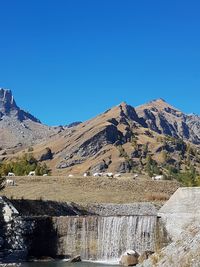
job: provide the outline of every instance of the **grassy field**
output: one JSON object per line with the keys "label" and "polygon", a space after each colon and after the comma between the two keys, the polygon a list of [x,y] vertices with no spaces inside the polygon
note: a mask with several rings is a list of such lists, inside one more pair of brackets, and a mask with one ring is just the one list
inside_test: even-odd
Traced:
{"label": "grassy field", "polygon": [[18,199],[24,198],[25,199],[40,200],[38,199],[68,202],[85,203],[129,203],[139,201],[139,202],[148,201],[162,202],[168,199],[176,190],[181,185],[175,181],[152,181],[142,176],[137,178],[137,181],[130,177],[121,177],[117,179],[111,179],[104,177],[57,177],[53,176],[45,177],[38,176],[34,177],[14,177],[17,186],[7,186],[1,193],[9,198]]}

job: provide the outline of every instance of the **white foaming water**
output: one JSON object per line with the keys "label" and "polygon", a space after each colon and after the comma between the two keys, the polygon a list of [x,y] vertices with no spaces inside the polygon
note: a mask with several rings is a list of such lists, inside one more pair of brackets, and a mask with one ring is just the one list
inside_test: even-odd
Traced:
{"label": "white foaming water", "polygon": [[83,260],[94,260],[100,262],[109,262],[115,264],[123,253],[124,252],[130,249],[140,252],[148,250],[155,251],[156,233],[156,226],[157,220],[156,216],[118,216],[106,217],[88,216],[86,217],[68,217],[67,224],[66,234],[63,240],[65,253],[75,255],[80,254]]}

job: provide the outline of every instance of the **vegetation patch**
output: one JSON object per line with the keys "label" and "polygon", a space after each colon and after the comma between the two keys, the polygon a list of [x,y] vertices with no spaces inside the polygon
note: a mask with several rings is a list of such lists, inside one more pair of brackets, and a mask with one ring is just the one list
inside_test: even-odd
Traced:
{"label": "vegetation patch", "polygon": [[50,170],[49,169],[45,163],[42,164],[35,159],[32,154],[25,154],[20,158],[16,158],[15,160],[9,161],[2,161],[0,164],[0,175],[3,176],[7,175],[9,172],[13,172],[16,176],[24,176],[29,174],[29,172],[34,171],[35,171],[36,175],[50,174]]}

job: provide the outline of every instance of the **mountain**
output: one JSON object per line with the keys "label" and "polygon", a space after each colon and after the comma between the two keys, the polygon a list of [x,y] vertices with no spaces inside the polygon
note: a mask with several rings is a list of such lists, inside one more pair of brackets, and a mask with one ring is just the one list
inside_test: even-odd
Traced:
{"label": "mountain", "polygon": [[1,87],[0,92],[0,144],[1,152],[5,155],[5,148],[9,152],[9,148],[13,152],[21,149],[28,146],[31,146],[46,139],[62,130],[59,127],[50,127],[42,124],[39,119],[35,118],[34,116],[18,107],[16,103],[12,94],[11,90],[3,89]]}
{"label": "mountain", "polygon": [[[86,122],[77,122],[73,123],[67,127],[49,127],[41,123],[38,119],[22,110],[17,106],[10,90],[1,89],[0,98],[0,109],[1,113],[0,128],[0,145],[4,148],[9,148],[11,153],[14,147],[18,147],[13,152],[20,151],[10,157],[21,156],[24,152],[28,153],[32,145],[31,153],[39,160],[45,161],[54,174],[64,174],[68,173],[81,174],[85,172],[128,172],[137,171],[144,172],[148,171],[162,173],[173,169],[174,171],[185,170],[193,163],[200,171],[200,117],[196,115],[188,115],[173,107],[162,99],[154,100],[141,106],[135,108],[123,102]],[[150,162],[153,167],[153,170],[147,170]]]}
{"label": "mountain", "polygon": [[148,128],[160,134],[168,135],[177,138],[181,138],[189,141],[195,144],[200,144],[200,117],[195,115],[187,115],[167,103],[162,99],[157,99],[146,104],[138,107],[136,109],[138,116],[144,119]]}
{"label": "mountain", "polygon": [[50,148],[53,154],[53,159],[47,163],[55,174],[75,173],[78,174],[88,171],[93,172],[104,172],[106,171],[117,172],[144,171],[147,164],[148,156],[151,156],[158,166],[166,163],[176,168],[185,168],[186,159],[191,162],[197,162],[193,155],[188,155],[188,142],[194,147],[194,151],[198,151],[199,137],[200,133],[197,126],[200,121],[199,116],[187,115],[167,104],[163,99],[159,99],[139,107],[135,108],[123,102],[119,105],[108,110],[96,117],[88,121],[79,124],[71,129],[64,130],[59,136],[55,136],[53,140],[42,143],[34,147],[34,153],[39,159],[46,147]]}

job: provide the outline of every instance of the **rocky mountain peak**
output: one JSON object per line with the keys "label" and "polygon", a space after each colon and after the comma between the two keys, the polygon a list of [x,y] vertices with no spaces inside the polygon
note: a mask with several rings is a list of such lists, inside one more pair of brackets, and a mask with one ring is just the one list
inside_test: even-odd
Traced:
{"label": "rocky mountain peak", "polygon": [[168,103],[163,99],[161,98],[157,99],[156,99],[149,102],[136,108],[136,110],[140,111],[141,110],[149,110],[153,112],[162,112],[173,113],[173,114],[177,113],[178,115],[182,114],[182,112]]}
{"label": "rocky mountain peak", "polygon": [[4,114],[8,114],[13,110],[18,110],[19,108],[17,106],[13,96],[11,90],[0,88],[0,112]]}
{"label": "rocky mountain peak", "polygon": [[163,103],[167,103],[166,104],[168,103],[162,98],[158,98],[156,99],[155,99],[149,102]]}
{"label": "rocky mountain peak", "polygon": [[139,125],[143,125],[144,127],[144,121],[140,118],[138,116],[134,107],[130,105],[129,105],[125,102],[121,102],[120,104],[112,108],[107,112],[106,112],[109,119],[112,118],[116,119],[119,123],[126,124],[138,123]]}
{"label": "rocky mountain peak", "polygon": [[26,112],[18,107],[15,101],[11,90],[2,88],[0,88],[0,119],[1,119],[5,116],[7,116],[15,118],[22,122],[23,121],[29,119],[35,122],[41,123],[40,122],[37,118],[36,118],[27,112]]}

